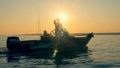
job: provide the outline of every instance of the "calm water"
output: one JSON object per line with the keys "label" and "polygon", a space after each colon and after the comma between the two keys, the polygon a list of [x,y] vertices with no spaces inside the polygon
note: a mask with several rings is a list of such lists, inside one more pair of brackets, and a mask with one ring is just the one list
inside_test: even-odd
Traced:
{"label": "calm water", "polygon": [[[29,56],[25,56],[21,55],[22,56],[17,55],[11,58],[6,54],[0,54],[0,68],[120,68],[120,52],[119,54],[120,50],[120,35],[95,35],[95,37],[90,41],[88,45],[89,49],[89,52],[85,53],[76,53],[72,55],[72,58],[71,55],[66,56],[65,58],[61,58],[60,60],[61,64],[59,64],[59,65],[55,63],[56,59],[51,59],[47,58],[43,59],[43,58],[36,57],[36,55],[34,55],[34,57]],[[19,36],[21,40],[37,39],[38,41],[39,37],[40,36],[35,35],[27,36],[23,35],[25,36]],[[6,41],[7,37],[5,36],[0,36],[0,48],[6,47]]]}

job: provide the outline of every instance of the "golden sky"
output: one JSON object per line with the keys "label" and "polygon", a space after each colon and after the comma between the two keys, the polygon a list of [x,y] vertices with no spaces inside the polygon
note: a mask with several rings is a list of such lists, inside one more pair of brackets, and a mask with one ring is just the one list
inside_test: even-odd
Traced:
{"label": "golden sky", "polygon": [[40,28],[39,28],[41,33],[44,31],[42,30],[46,30],[49,32],[54,29],[53,19],[54,20],[56,16],[57,15],[61,15],[59,14],[64,13],[63,16],[63,18],[67,17],[65,22],[63,23],[62,23],[64,27],[65,28],[71,33],[84,33],[95,32],[93,33],[100,32],[120,32],[120,0],[0,0],[0,35],[13,34],[29,34],[38,33],[38,19],[40,23]]}

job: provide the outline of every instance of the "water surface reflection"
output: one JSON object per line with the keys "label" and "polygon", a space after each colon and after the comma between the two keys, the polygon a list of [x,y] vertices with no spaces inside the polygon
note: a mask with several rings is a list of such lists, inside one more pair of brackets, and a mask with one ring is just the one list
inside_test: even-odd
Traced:
{"label": "water surface reflection", "polygon": [[81,64],[87,64],[93,62],[93,58],[92,60],[89,56],[91,55],[89,50],[88,50],[84,52],[79,51],[75,52],[77,51],[73,52],[67,53],[57,53],[56,57],[53,57],[45,52],[31,53],[26,55],[26,54],[11,53],[6,54],[7,60],[6,58],[8,64],[9,63],[16,63],[14,64],[18,63],[18,67],[23,66],[28,66],[28,67],[32,65],[32,67],[41,66],[42,65],[46,66],[47,65],[54,65],[55,68],[61,67],[62,65],[66,65]]}

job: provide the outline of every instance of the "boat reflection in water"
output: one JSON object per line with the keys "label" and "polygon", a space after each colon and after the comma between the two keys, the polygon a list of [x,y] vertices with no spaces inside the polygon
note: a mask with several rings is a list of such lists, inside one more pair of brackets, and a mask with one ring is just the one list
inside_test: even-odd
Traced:
{"label": "boat reflection in water", "polygon": [[[56,65],[54,66],[58,67],[62,65],[75,64],[84,64],[89,63],[94,61],[89,57],[90,53],[90,52],[87,48],[86,51],[77,51],[66,53],[60,53],[60,52],[55,50],[55,51],[50,54],[51,53],[47,54],[49,53],[44,51],[45,52],[42,52],[30,53],[26,55],[26,54],[11,53],[8,53],[7,55],[7,59],[8,63],[15,62],[16,63],[20,63],[18,62],[23,61],[23,65],[25,63],[29,63],[27,64],[32,63],[34,65]],[[28,62],[29,59],[30,62]]]}
{"label": "boat reflection in water", "polygon": [[20,58],[21,57],[13,54],[7,54],[7,61],[8,63],[15,62],[19,62]]}

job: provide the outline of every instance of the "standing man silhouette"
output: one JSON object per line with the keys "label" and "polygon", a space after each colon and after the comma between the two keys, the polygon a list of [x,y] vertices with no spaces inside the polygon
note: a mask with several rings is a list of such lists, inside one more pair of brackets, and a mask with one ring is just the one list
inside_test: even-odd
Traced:
{"label": "standing man silhouette", "polygon": [[55,37],[59,39],[62,35],[63,27],[62,29],[62,24],[60,23],[60,19],[58,18],[53,21],[55,26]]}

